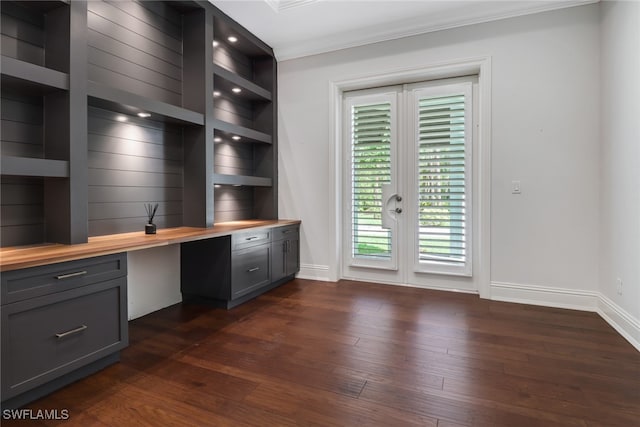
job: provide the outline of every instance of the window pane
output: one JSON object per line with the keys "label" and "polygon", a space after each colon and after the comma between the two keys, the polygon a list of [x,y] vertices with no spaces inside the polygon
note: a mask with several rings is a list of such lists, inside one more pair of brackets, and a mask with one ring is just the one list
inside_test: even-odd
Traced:
{"label": "window pane", "polygon": [[466,219],[466,195],[465,180],[468,167],[465,162],[465,95],[455,95],[418,99],[418,179],[419,193],[418,198],[419,262],[442,262],[452,265],[464,265],[466,258],[467,230]]}
{"label": "window pane", "polygon": [[351,137],[352,157],[352,238],[352,256],[357,257],[363,257],[381,259],[391,259],[391,234],[389,230],[382,228],[382,185],[391,182],[391,104],[387,103],[356,106],[352,107],[352,133]]}

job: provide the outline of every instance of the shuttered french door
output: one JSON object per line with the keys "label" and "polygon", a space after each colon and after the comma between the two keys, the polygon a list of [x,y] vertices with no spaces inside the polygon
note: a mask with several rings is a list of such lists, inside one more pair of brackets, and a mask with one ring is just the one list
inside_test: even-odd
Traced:
{"label": "shuttered french door", "polygon": [[455,81],[433,82],[345,93],[344,100],[344,198],[343,232],[344,238],[343,276],[347,278],[460,289],[469,288],[471,280],[458,282],[472,276],[473,220],[473,155],[473,82],[468,79]]}

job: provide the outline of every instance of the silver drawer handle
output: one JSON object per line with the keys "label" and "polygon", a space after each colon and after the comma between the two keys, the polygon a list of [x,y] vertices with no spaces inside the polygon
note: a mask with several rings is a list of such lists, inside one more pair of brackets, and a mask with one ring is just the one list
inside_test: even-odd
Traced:
{"label": "silver drawer handle", "polygon": [[290,229],[282,232],[284,233],[282,234],[287,234],[292,232],[295,230]]}
{"label": "silver drawer handle", "polygon": [[70,335],[72,335],[83,331],[87,329],[88,328],[86,325],[82,325],[79,327],[66,332],[60,333],[56,333],[55,336],[57,339],[61,339]]}
{"label": "silver drawer handle", "polygon": [[260,270],[260,268],[258,267],[253,267],[255,268],[248,269],[247,272],[254,272]]}
{"label": "silver drawer handle", "polygon": [[251,236],[253,237],[248,237],[244,240],[250,241],[256,239],[258,239],[258,236]]}
{"label": "silver drawer handle", "polygon": [[56,279],[60,280],[69,278],[74,277],[81,276],[87,274],[87,271],[80,271],[72,273],[64,274],[56,276]]}

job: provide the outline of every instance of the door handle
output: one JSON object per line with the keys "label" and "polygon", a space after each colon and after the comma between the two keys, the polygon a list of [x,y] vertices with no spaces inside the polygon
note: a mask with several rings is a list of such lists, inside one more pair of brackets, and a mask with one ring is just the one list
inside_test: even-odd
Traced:
{"label": "door handle", "polygon": [[74,277],[82,276],[87,274],[87,271],[79,271],[77,272],[59,275],[58,275],[54,277],[58,280],[61,280]]}
{"label": "door handle", "polygon": [[79,333],[89,328],[85,325],[81,325],[81,326],[71,330],[64,332],[60,333],[56,333],[55,336],[57,339],[61,339],[66,337],[72,335]]}
{"label": "door handle", "polygon": [[391,184],[382,184],[382,227],[388,229],[393,228],[393,222],[397,222],[397,215],[402,212],[402,208],[396,205],[398,203],[402,201],[402,197],[396,191]]}

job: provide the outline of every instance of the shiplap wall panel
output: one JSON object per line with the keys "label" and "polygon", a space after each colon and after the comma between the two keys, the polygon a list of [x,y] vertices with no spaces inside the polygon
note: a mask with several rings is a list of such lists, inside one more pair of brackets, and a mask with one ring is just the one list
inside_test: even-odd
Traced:
{"label": "shiplap wall panel", "polygon": [[181,14],[167,5],[148,5],[138,2],[126,5],[115,2],[93,1],[88,3],[89,53],[89,79],[143,96],[175,105],[182,106],[182,49],[181,26],[173,19],[166,19],[170,16]]}
{"label": "shiplap wall panel", "polygon": [[14,2],[0,1],[1,15],[1,31],[2,35],[1,46],[3,55],[39,65],[44,65],[44,22],[42,16],[16,4]]}
{"label": "shiplap wall panel", "polygon": [[42,105],[41,98],[35,97],[17,96],[7,96],[3,94],[2,101],[2,110],[1,114],[2,120],[6,120],[30,124],[42,125],[43,119]]}
{"label": "shiplap wall panel", "polygon": [[106,0],[106,3],[118,8],[135,18],[149,25],[165,32],[176,39],[180,39],[182,34],[182,17],[168,2],[160,1],[146,1],[140,2],[134,1]]}
{"label": "shiplap wall panel", "polygon": [[177,126],[126,115],[126,121],[119,121],[125,116],[106,110],[90,107],[88,125],[89,201],[89,236],[144,230],[146,219],[145,203],[160,204],[154,222],[159,228],[182,226],[182,187],[183,183],[182,140],[182,129]]}
{"label": "shiplap wall panel", "polygon": [[43,242],[45,238],[43,198],[44,190],[43,178],[5,177],[0,180],[1,201],[0,214],[2,219],[0,229],[0,243],[3,247],[34,244]]}
{"label": "shiplap wall panel", "polygon": [[253,218],[253,189],[248,187],[221,186],[214,189],[214,213],[216,223],[249,219]]}
{"label": "shiplap wall panel", "polygon": [[3,93],[0,103],[1,112],[1,146],[2,154],[8,156],[43,157],[43,109],[42,98],[15,95]]}
{"label": "shiplap wall panel", "polygon": [[182,89],[182,84],[180,79],[157,72],[150,72],[149,68],[137,64],[113,55],[108,55],[93,48],[88,50],[88,60],[91,65],[97,69],[92,71],[94,77],[99,76],[98,71],[100,69],[108,70],[104,73],[110,72],[123,74],[126,76],[139,76],[144,75],[148,80],[144,83],[157,88],[164,89],[176,96],[180,96]]}
{"label": "shiplap wall panel", "polygon": [[249,102],[241,99],[233,100],[229,98],[219,97],[214,100],[214,118],[238,125],[250,128],[254,128],[253,119],[253,111]]}
{"label": "shiplap wall panel", "polygon": [[142,13],[135,16],[119,7],[117,3],[113,2],[99,1],[93,1],[89,6],[89,10],[93,13],[110,21],[116,23],[119,27],[123,27],[129,29],[139,37],[143,37],[165,48],[178,53],[180,62],[182,49],[181,36],[181,29],[173,25],[169,25],[165,20],[160,20],[158,16],[143,8],[140,4],[134,3]]}
{"label": "shiplap wall panel", "polygon": [[[89,232],[90,236],[108,235],[110,234],[125,233],[135,231],[144,231],[144,224],[147,222],[142,218],[137,217],[135,218],[123,218],[103,220],[91,220],[89,223]],[[182,220],[182,215],[163,215],[159,214],[153,219],[158,229],[181,226]]]}
{"label": "shiplap wall panel", "polygon": [[[44,241],[43,178],[11,177],[2,177],[1,185],[0,204],[1,217],[0,238],[2,246],[9,246],[33,244]],[[3,92],[0,102],[1,113],[0,132],[0,148],[3,156],[18,156],[42,158],[44,153],[43,142],[43,103],[41,97],[22,96],[15,94],[7,94]]]}
{"label": "shiplap wall panel", "polygon": [[182,69],[181,65],[174,65],[152,55],[137,49],[124,43],[105,37],[98,33],[89,29],[88,34],[88,50],[90,58],[95,58],[94,51],[98,54],[106,55],[108,59],[116,56],[108,53],[110,51],[118,51],[117,57],[136,64],[146,69],[153,70],[167,76],[180,81],[182,74]]}
{"label": "shiplap wall panel", "polygon": [[238,143],[222,143],[215,144],[214,157],[214,169],[216,173],[221,174],[249,175],[253,175],[253,151],[251,146]]}
{"label": "shiplap wall panel", "polygon": [[219,65],[235,73],[236,73],[249,80],[253,80],[252,62],[250,58],[225,44],[222,40],[218,46],[214,49],[214,62]]}

